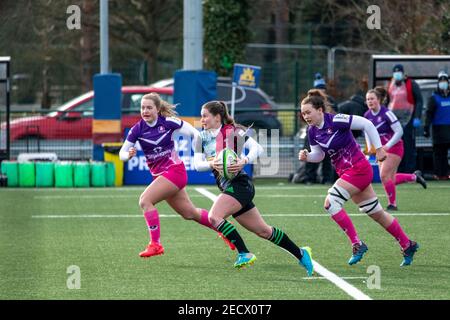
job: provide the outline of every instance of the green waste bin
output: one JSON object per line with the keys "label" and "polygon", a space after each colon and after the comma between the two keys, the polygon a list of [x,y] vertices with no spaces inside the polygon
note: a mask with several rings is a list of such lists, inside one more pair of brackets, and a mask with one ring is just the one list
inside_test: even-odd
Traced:
{"label": "green waste bin", "polygon": [[119,156],[119,152],[121,148],[122,144],[121,142],[116,142],[112,143],[103,143],[102,145],[104,149],[104,161],[106,162],[110,162],[114,163],[115,171],[115,177],[114,182],[115,180],[115,186],[122,186],[123,184],[123,179],[124,165],[123,161],[120,160]]}
{"label": "green waste bin", "polygon": [[54,163],[52,162],[36,162],[36,187],[53,187],[54,185]]}
{"label": "green waste bin", "polygon": [[14,161],[6,161],[6,160],[1,162],[1,173],[7,176],[7,186],[10,187],[17,187],[19,184],[18,167],[18,163]]}
{"label": "green waste bin", "polygon": [[89,162],[83,161],[85,162],[81,161],[80,162],[76,162],[74,165],[74,186],[77,187],[90,187],[90,166]]}
{"label": "green waste bin", "polygon": [[112,162],[105,162],[106,168],[106,179],[105,183],[107,187],[111,187],[115,186],[115,164]]}
{"label": "green waste bin", "polygon": [[22,187],[35,187],[36,183],[35,168],[35,163],[33,162],[19,162],[19,186]]}
{"label": "green waste bin", "polygon": [[94,187],[105,187],[106,185],[106,164],[103,162],[92,162],[91,165],[91,185]]}
{"label": "green waste bin", "polygon": [[73,166],[72,162],[68,161],[62,161],[55,164],[55,187],[69,188],[73,187]]}

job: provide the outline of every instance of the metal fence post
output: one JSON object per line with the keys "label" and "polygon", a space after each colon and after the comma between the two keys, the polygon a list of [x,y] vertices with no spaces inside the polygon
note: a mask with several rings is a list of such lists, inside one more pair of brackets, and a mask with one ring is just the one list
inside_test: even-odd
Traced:
{"label": "metal fence post", "polygon": [[297,59],[294,64],[294,77],[295,77],[294,81],[295,85],[294,90],[294,110],[295,115],[294,126],[294,134],[296,134],[297,133],[299,129],[298,124],[298,120],[297,105],[299,102],[299,96],[300,92],[299,83],[299,63]]}
{"label": "metal fence post", "polygon": [[312,69],[313,55],[312,49],[313,51],[312,44],[312,24],[310,23],[308,23],[308,44],[309,48],[308,53],[308,76],[305,78],[309,81],[312,82],[310,76],[311,78],[313,73]]}
{"label": "metal fence post", "polygon": [[147,85],[148,85],[148,61],[146,60],[144,60],[144,68],[143,79],[144,83],[142,84]]}

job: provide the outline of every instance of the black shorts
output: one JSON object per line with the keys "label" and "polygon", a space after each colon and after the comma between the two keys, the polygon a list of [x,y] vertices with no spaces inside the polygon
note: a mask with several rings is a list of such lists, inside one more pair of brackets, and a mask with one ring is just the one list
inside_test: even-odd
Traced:
{"label": "black shorts", "polygon": [[229,186],[222,192],[234,198],[241,204],[242,208],[237,212],[232,215],[235,218],[240,215],[250,210],[255,207],[254,203],[252,201],[255,195],[255,191],[253,183],[247,175],[243,175],[237,177],[231,181]]}

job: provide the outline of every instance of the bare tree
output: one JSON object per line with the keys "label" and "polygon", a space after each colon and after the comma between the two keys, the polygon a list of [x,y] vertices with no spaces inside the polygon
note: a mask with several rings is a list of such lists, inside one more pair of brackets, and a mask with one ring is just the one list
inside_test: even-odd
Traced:
{"label": "bare tree", "polygon": [[[324,0],[328,9],[327,11],[332,22],[337,23],[345,21],[349,26],[349,30],[355,32],[362,48],[366,48],[388,50],[400,53],[408,54],[427,53],[439,53],[442,41],[441,36],[444,31],[444,27],[441,21],[444,15],[449,14],[450,4],[446,1],[432,0],[434,1],[415,1],[403,0],[393,1],[381,0],[377,1],[371,0],[346,1]],[[372,30],[368,29],[366,23],[369,16],[366,9],[372,5],[376,5],[380,8],[381,14],[381,30]]]}
{"label": "bare tree", "polygon": [[110,35],[116,41],[133,47],[138,54],[144,59],[148,61],[148,71],[150,81],[158,79],[158,71],[157,58],[161,55],[160,48],[163,43],[180,41],[182,37],[183,5],[182,0],[133,0],[129,1],[113,0],[110,3]]}
{"label": "bare tree", "polygon": [[[304,0],[298,9],[302,16],[301,24],[312,23],[315,44],[323,44],[330,47],[337,46],[343,46],[382,52],[389,52],[399,54],[440,54],[447,53],[449,49],[449,23],[445,23],[450,16],[450,2],[441,0],[421,1],[400,0],[396,1],[378,0],[324,0],[319,2],[311,0]],[[370,54],[339,51],[336,55],[336,83],[338,96],[348,97],[357,90],[364,90],[365,85],[361,79],[367,78],[367,60]],[[368,7],[374,5],[380,7],[381,29],[368,29],[367,22],[372,13],[367,12]]]}
{"label": "bare tree", "polygon": [[83,15],[80,42],[80,56],[81,60],[80,67],[81,82],[83,91],[88,91],[93,89],[93,62],[98,54],[98,27],[96,28],[94,21],[98,20],[98,4],[91,0],[82,0],[82,9]]}

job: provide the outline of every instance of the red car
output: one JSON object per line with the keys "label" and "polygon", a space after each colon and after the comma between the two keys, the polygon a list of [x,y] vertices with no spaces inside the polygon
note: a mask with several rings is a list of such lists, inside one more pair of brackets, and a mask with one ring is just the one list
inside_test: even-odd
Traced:
{"label": "red car", "polygon": [[[12,120],[10,124],[10,137],[11,141],[26,139],[58,140],[65,139],[92,139],[92,125],[94,106],[94,92],[90,91],[64,104],[55,111],[41,116],[26,117]],[[159,94],[162,99],[171,103],[173,102],[173,88],[156,88],[145,86],[124,86],[122,89],[122,131],[126,128],[131,128],[140,118],[140,104],[142,96],[151,92],[155,92]]]}

